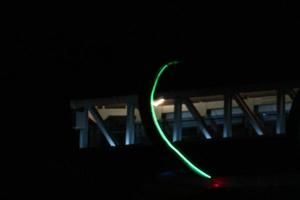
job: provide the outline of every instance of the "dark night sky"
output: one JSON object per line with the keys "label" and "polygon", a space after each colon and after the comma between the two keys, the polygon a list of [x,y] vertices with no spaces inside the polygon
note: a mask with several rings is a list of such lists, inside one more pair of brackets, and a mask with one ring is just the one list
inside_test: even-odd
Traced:
{"label": "dark night sky", "polygon": [[[97,79],[100,74],[105,74],[105,82],[110,81],[117,71],[121,74],[132,76],[136,72],[143,75],[141,79],[156,70],[157,66],[169,60],[176,58],[191,61],[201,62],[207,71],[206,64],[213,61],[220,72],[226,64],[227,75],[233,74],[232,65],[245,66],[252,62],[265,67],[265,63],[271,62],[278,63],[277,59],[288,60],[298,53],[293,50],[298,44],[299,22],[296,10],[297,4],[292,1],[255,1],[239,3],[235,1],[225,2],[207,2],[191,5],[179,2],[152,4],[130,4],[124,3],[117,6],[113,3],[101,5],[92,8],[83,6],[79,9],[61,9],[57,12],[42,14],[35,15],[31,18],[20,17],[14,26],[17,32],[17,50],[18,64],[23,66],[26,62],[26,67],[14,67],[10,70],[17,74],[29,75],[38,74],[37,79],[52,78],[61,81],[68,80],[74,83],[83,78],[87,81],[89,75]],[[77,89],[81,85],[76,85]]]}

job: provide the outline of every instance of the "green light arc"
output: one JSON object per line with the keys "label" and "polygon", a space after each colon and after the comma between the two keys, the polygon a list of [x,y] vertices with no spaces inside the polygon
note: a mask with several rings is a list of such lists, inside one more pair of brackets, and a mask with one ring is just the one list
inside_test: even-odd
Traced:
{"label": "green light arc", "polygon": [[151,90],[150,101],[150,105],[152,118],[156,128],[159,134],[168,147],[180,158],[187,167],[197,174],[203,177],[210,179],[212,177],[206,173],[202,170],[200,169],[194,164],[181,152],[177,149],[167,137],[165,133],[163,131],[160,126],[153,106],[154,98],[159,80],[163,73],[169,66],[178,64],[180,62],[176,61],[172,61],[174,62],[170,62],[162,66],[158,73],[156,77],[153,85]]}

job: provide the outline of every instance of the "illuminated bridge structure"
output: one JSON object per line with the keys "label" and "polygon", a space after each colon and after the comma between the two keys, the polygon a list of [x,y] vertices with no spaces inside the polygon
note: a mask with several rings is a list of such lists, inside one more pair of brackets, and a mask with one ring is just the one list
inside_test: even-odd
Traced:
{"label": "illuminated bridge structure", "polygon": [[[160,104],[155,107],[156,115],[162,128],[173,142],[192,141],[221,140],[225,140],[238,138],[281,137],[286,135],[286,121],[298,88],[282,88],[252,89],[248,89],[244,91],[230,90],[213,90],[213,92],[193,91],[181,91],[174,93],[160,93],[158,98],[163,99]],[[130,96],[122,96],[92,99],[76,100],[71,100],[71,107],[74,114],[74,120],[73,127],[78,135],[79,148],[101,147],[105,146],[109,148],[113,147],[129,145],[150,145],[151,141],[145,131],[139,110],[139,95],[132,95]]]}

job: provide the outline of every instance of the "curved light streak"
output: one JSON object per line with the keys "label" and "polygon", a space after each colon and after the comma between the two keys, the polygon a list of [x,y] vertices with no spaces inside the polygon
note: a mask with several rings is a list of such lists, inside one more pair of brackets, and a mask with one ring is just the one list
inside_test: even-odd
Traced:
{"label": "curved light streak", "polygon": [[178,64],[180,62],[176,61],[172,61],[174,62],[170,62],[167,64],[162,66],[157,75],[154,82],[151,92],[150,101],[150,105],[152,118],[154,122],[156,128],[159,134],[163,140],[172,151],[184,162],[184,164],[194,172],[199,175],[206,178],[210,179],[212,177],[200,169],[194,164],[181,152],[172,144],[163,131],[160,126],[156,115],[155,112],[153,102],[154,104],[154,98],[159,80],[164,71],[169,67],[169,66]]}

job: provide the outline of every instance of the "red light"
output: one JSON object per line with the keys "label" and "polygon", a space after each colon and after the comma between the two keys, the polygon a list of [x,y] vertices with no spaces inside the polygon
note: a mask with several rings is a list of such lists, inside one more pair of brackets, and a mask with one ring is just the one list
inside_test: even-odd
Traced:
{"label": "red light", "polygon": [[217,178],[213,178],[210,183],[210,187],[213,188],[223,188],[227,186],[228,186],[228,181],[223,177],[215,177]]}
{"label": "red light", "polygon": [[213,183],[212,186],[214,188],[219,188],[221,185],[218,183]]}

